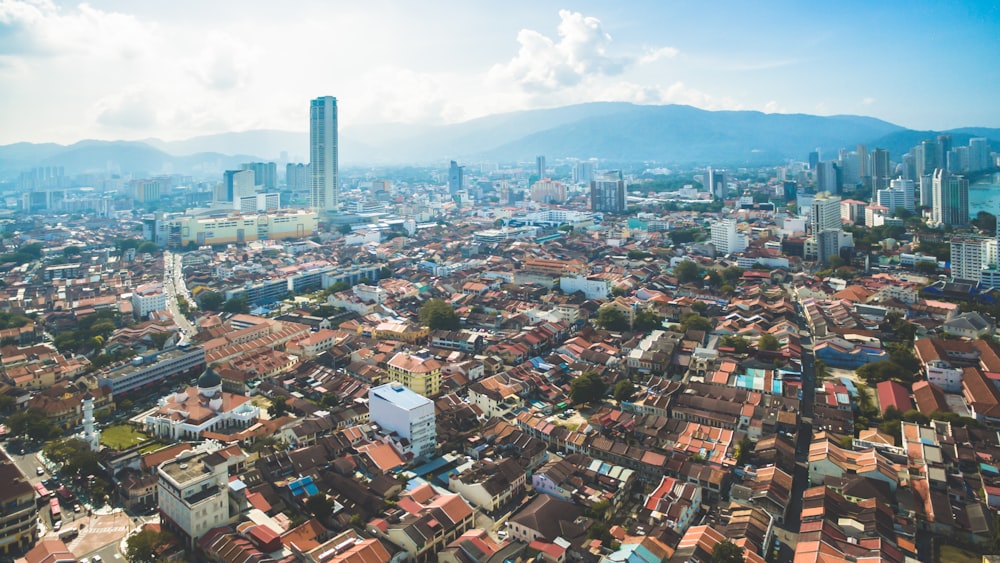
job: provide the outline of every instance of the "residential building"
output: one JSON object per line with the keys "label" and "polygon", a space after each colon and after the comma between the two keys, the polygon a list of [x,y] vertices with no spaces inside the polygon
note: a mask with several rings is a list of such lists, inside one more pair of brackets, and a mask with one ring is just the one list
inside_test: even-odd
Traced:
{"label": "residential building", "polygon": [[166,309],[166,293],[164,292],[162,283],[157,281],[138,286],[133,292],[132,297],[133,314],[140,320],[146,319],[150,313],[157,311],[162,311]]}
{"label": "residential building", "polygon": [[277,165],[273,162],[251,162],[241,164],[242,170],[252,170],[254,173],[254,182],[256,186],[260,186],[264,191],[272,191],[278,189],[277,170]]}
{"label": "residential building", "polygon": [[427,398],[418,394],[398,382],[394,382],[369,389],[369,420],[387,433],[393,433],[407,442],[404,451],[416,458],[426,458],[434,453],[436,446],[436,433],[434,404]]}
{"label": "residential building", "polygon": [[590,181],[590,203],[592,211],[614,214],[624,213],[626,209],[625,184],[620,172],[606,174],[603,178]]}
{"label": "residential building", "polygon": [[610,280],[602,278],[577,275],[575,276],[562,276],[559,280],[560,290],[567,294],[572,294],[578,292],[582,292],[587,299],[607,299],[611,292],[611,284]]}
{"label": "residential building", "polygon": [[310,101],[310,157],[311,179],[311,210],[317,214],[336,211],[339,203],[338,122],[336,97],[324,96]]}
{"label": "residential building", "polygon": [[566,187],[560,182],[551,180],[547,178],[543,178],[533,184],[530,189],[531,200],[535,202],[542,203],[560,204],[565,202],[567,196]]}
{"label": "residential building", "polygon": [[0,450],[0,483],[4,483],[0,490],[0,546],[0,554],[9,555],[25,551],[35,545],[38,538],[38,526],[36,521],[38,514],[34,488],[15,463],[4,451]]}
{"label": "residential building", "polygon": [[458,192],[464,189],[464,167],[458,165],[457,161],[451,160],[449,166],[448,185],[450,194],[454,195]]}
{"label": "residential building", "polygon": [[226,459],[217,453],[198,452],[193,454],[189,452],[162,464],[158,469],[157,498],[162,525],[181,539],[187,547],[193,549],[197,541],[209,530],[229,523],[228,465]]}
{"label": "residential building", "polygon": [[969,184],[967,179],[962,176],[953,174],[942,168],[938,168],[934,171],[932,187],[932,222],[937,225],[966,226],[969,222]]}
{"label": "residential building", "polygon": [[442,364],[425,353],[399,352],[387,363],[389,379],[398,382],[420,395],[431,398],[436,397],[441,391],[441,372]]}
{"label": "residential building", "polygon": [[728,194],[728,190],[727,175],[725,170],[719,170],[708,167],[705,176],[705,186],[714,199],[720,200],[724,200]]}
{"label": "residential building", "polygon": [[877,192],[877,201],[878,205],[888,208],[891,215],[895,216],[897,209],[902,208],[910,212],[915,212],[914,188],[914,184],[912,180],[906,180],[899,178],[892,180],[890,186]]}
{"label": "residential building", "polygon": [[437,494],[430,485],[425,484],[414,489],[402,498],[399,505],[403,513],[391,522],[379,520],[375,523],[375,532],[386,540],[394,544],[405,552],[405,561],[423,563],[437,560],[435,555],[456,539],[474,527],[475,511],[459,494]]}
{"label": "residential building", "polygon": [[244,169],[242,170],[229,170],[224,172],[224,181],[218,188],[215,195],[215,201],[221,203],[229,203],[238,202],[241,198],[254,195],[255,187],[254,170]]}
{"label": "residential building", "polygon": [[953,279],[979,281],[982,269],[987,269],[991,264],[997,264],[997,244],[996,239],[989,238],[963,237],[952,239],[950,247],[951,257],[951,273]]}

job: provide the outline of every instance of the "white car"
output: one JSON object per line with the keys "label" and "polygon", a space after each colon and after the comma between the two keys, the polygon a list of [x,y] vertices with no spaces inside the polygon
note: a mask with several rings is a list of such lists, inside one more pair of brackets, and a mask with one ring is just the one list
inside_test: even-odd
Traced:
{"label": "white car", "polygon": [[45,474],[45,470],[40,466],[36,467],[36,474],[37,476],[41,476]]}
{"label": "white car", "polygon": [[102,563],[103,560],[102,559],[99,555],[94,555],[91,560],[92,562],[93,563]]}

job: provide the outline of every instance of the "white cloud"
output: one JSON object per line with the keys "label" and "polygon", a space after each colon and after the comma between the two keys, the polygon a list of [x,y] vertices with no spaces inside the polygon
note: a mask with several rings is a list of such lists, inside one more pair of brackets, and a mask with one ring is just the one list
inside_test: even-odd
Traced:
{"label": "white cloud", "polygon": [[869,106],[875,103],[876,99],[873,97],[866,97],[861,100],[861,104],[865,106]]}
{"label": "white cloud", "polygon": [[246,85],[250,78],[251,60],[253,56],[253,51],[251,47],[232,35],[213,33],[208,39],[207,44],[192,66],[193,73],[203,85],[213,90],[229,90]]}
{"label": "white cloud", "polygon": [[659,59],[676,56],[677,50],[670,47],[655,48],[640,56],[612,55],[608,51],[612,43],[612,36],[604,30],[599,19],[563,9],[559,13],[560,20],[557,41],[535,30],[523,29],[517,35],[519,50],[515,57],[505,64],[495,65],[490,73],[495,83],[510,80],[528,92],[549,92],[562,88],[573,87],[589,79],[621,75],[631,64],[652,62]]}
{"label": "white cloud", "polygon": [[776,100],[770,100],[764,105],[763,112],[771,114],[772,113],[787,113],[787,109],[783,106],[779,104]]}
{"label": "white cloud", "polygon": [[159,124],[157,113],[157,105],[151,98],[150,92],[143,88],[136,88],[124,93],[110,96],[98,101],[96,105],[97,112],[96,120],[100,125],[113,129],[136,130],[147,130]]}

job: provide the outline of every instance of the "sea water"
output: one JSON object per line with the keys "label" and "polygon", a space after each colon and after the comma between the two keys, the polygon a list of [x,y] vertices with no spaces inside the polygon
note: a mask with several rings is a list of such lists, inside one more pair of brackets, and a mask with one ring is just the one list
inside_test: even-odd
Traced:
{"label": "sea water", "polygon": [[980,183],[969,186],[969,213],[971,218],[975,218],[980,211],[984,211],[996,215],[1000,209],[1000,184],[994,184]]}

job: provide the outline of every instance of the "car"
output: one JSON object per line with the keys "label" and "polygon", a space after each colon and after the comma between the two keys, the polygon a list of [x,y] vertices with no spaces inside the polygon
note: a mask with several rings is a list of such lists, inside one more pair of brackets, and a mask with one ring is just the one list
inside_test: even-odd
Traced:
{"label": "car", "polygon": [[76,514],[77,513],[81,512],[81,505],[79,504],[75,504],[73,508],[73,510]]}
{"label": "car", "polygon": [[62,524],[62,520],[57,520],[53,525],[53,530],[58,532],[61,528]]}
{"label": "car", "polygon": [[45,474],[45,470],[40,466],[39,466],[37,467],[36,468],[36,475],[41,476]]}
{"label": "car", "polygon": [[98,555],[94,555],[91,560],[92,562],[93,563],[102,563],[102,558]]}
{"label": "car", "polygon": [[81,558],[79,561],[79,563],[90,563],[90,560],[86,558]]}

